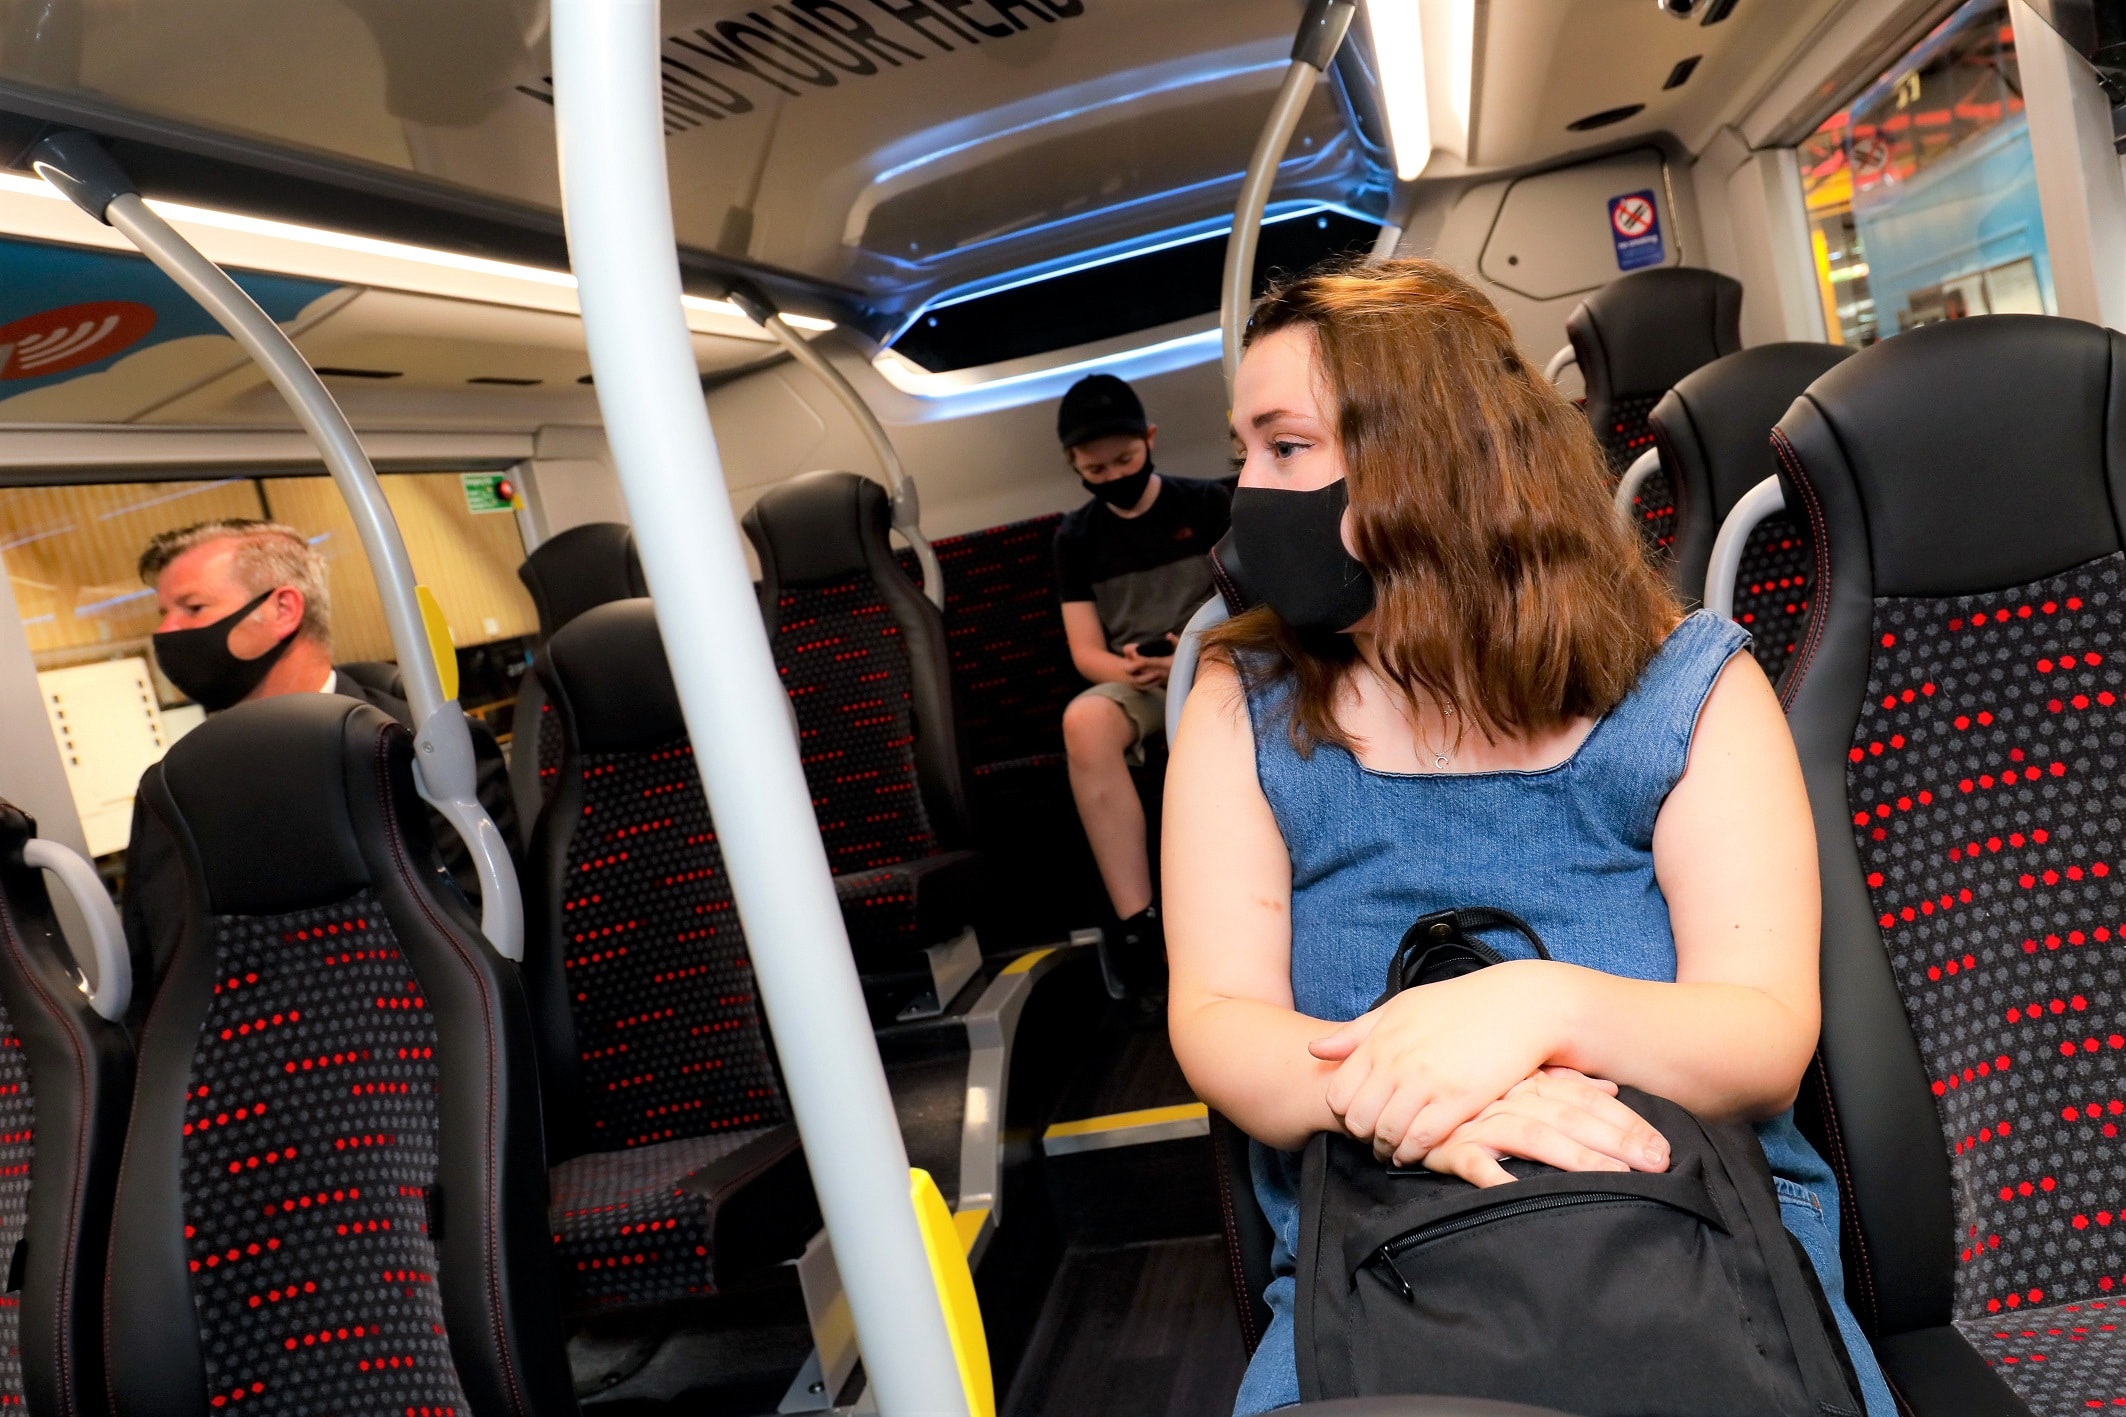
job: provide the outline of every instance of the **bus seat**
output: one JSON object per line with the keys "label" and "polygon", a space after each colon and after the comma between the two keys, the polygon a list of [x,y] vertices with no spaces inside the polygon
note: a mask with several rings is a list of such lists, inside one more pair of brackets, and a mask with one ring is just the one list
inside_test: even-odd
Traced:
{"label": "bus seat", "polygon": [[798,724],[804,766],[859,964],[943,943],[971,926],[979,858],[965,849],[971,837],[948,653],[942,616],[899,568],[889,541],[890,505],[883,487],[849,472],[812,472],[773,487],[745,514],[744,525],[761,562],[760,604]]}
{"label": "bus seat", "polygon": [[[1687,602],[1704,598],[1707,566],[1719,526],[1746,492],[1778,471],[1769,440],[1770,428],[1809,385],[1852,353],[1837,345],[1793,342],[1764,345],[1724,356],[1682,377],[1651,411],[1649,422],[1676,508],[1667,574]],[[1738,576],[1734,618],[1754,634],[1753,653],[1768,677],[1777,682],[1800,629],[1812,580],[1808,540],[1792,516],[1777,514],[1760,524],[1744,549]]]}
{"label": "bus seat", "polygon": [[[533,599],[539,625],[537,640],[541,644],[585,610],[614,601],[649,595],[631,527],[621,523],[587,523],[559,532],[532,550],[516,573]],[[508,779],[523,843],[529,845],[533,825],[557,772],[560,752],[558,730],[546,703],[545,686],[529,671],[520,680],[512,715],[513,737]]]}
{"label": "bus seat", "polygon": [[555,534],[530,552],[516,574],[531,595],[539,621],[539,637],[543,642],[584,611],[614,601],[649,595],[631,527],[622,523],[586,523]]}
{"label": "bus seat", "polygon": [[134,950],[162,962],[138,1039],[139,1074],[116,1193],[104,1303],[112,1412],[200,1416],[262,1402],[272,1408],[566,1414],[574,1409],[553,1306],[535,1066],[517,975],[483,940],[465,907],[436,880],[434,844],[412,779],[412,737],[376,708],[339,696],[292,694],[214,714],[143,776],[141,830],[163,842],[151,858],[182,879],[160,887]]}
{"label": "bus seat", "polygon": [[799,1252],[818,1221],[760,1014],[749,955],[649,600],[634,599],[589,609],[550,640],[538,666],[562,729],[562,771],[535,831],[527,874],[525,970],[545,1078],[553,1193],[552,1226],[570,1311],[653,1304],[718,1292],[744,1258],[768,1247],[770,1265]]}
{"label": "bus seat", "polygon": [[[1683,267],[1664,267],[1635,272],[1612,281],[1577,306],[1567,320],[1567,332],[1585,383],[1587,414],[1610,462],[1612,478],[1620,476],[1635,458],[1654,444],[1647,417],[1660,398],[1687,373],[1740,349],[1739,316],[1743,289],[1737,281],[1714,271]],[[1637,501],[1639,526],[1651,545],[1660,551],[1669,547],[1674,508],[1665,476],[1657,471],[1641,486]]]}
{"label": "bus seat", "polygon": [[1786,505],[1800,510],[1813,545],[1817,590],[1782,691],[1814,809],[1823,895],[1823,1026],[1813,1131],[1840,1179],[1849,1295],[1914,1413],[2108,1410],[2125,1396],[2126,1215],[2119,1214],[2117,1117],[2126,1093],[2126,1014],[2114,952],[2126,944],[2126,825],[2121,820],[2121,607],[2126,604],[2126,336],[2058,317],[2006,315],[1928,325],[1861,351],[1814,382],[1777,425],[1774,443]]}
{"label": "bus seat", "polygon": [[106,1412],[101,1296],[112,1197],[132,1084],[132,1052],[124,1027],[93,1008],[59,927],[41,871],[24,858],[37,829],[29,816],[0,800],[0,1061],[0,1263],[7,1263],[12,1301],[0,1302],[0,1405],[61,1417],[101,1417]]}

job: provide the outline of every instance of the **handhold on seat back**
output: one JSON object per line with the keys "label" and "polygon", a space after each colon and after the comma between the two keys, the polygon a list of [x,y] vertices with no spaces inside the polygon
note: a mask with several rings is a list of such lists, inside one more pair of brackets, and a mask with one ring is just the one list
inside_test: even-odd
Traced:
{"label": "handhold on seat back", "polygon": [[[1567,319],[1567,332],[1585,383],[1587,415],[1609,458],[1614,479],[1653,442],[1646,418],[1655,404],[1684,374],[1740,349],[1739,318],[1742,290],[1738,281],[1713,271],[1682,266],[1637,271],[1611,282],[1581,303]],[[1643,531],[1656,548],[1667,547],[1672,506],[1665,478],[1657,474],[1642,486],[1638,500]]]}
{"label": "handhold on seat back", "polygon": [[61,1417],[102,1417],[106,1410],[101,1297],[112,1193],[121,1153],[132,1078],[132,1050],[123,1027],[99,1015],[77,982],[76,966],[53,912],[45,880],[24,854],[37,832],[32,819],[0,800],[0,1046],[0,1225],[0,1255],[17,1269],[14,1300],[0,1305],[0,1405]]}
{"label": "handhold on seat back", "polygon": [[1824,1137],[1858,1241],[1846,1254],[1857,1306],[1898,1386],[1901,1339],[1968,1343],[2038,1411],[2080,1410],[2115,1396],[2126,1337],[2094,1325],[2070,1343],[2046,1340],[2091,1306],[2115,1304],[2126,1269],[2108,1100],[2126,1094],[2126,1004],[2116,988],[2116,952],[2126,929],[2126,835],[2115,807],[2126,785],[2117,747],[2126,729],[2116,669],[2126,651],[2119,615],[2126,593],[2120,510],[2126,506],[2126,336],[2052,317],[1989,316],[1924,327],[1862,351],[1815,381],[1777,425],[1786,505],[1807,522],[1819,581],[1784,694],[1814,813],[1822,890]]}
{"label": "handhold on seat back", "polygon": [[104,1303],[114,1412],[206,1414],[243,1403],[287,1412],[343,1408],[539,1414],[573,1411],[560,1347],[543,1210],[544,1163],[529,1023],[514,971],[481,939],[467,910],[441,886],[412,772],[412,737],[371,705],[336,695],[287,695],[214,714],[144,775],[135,869],[156,877],[133,954],[154,960],[138,1045],[141,1067],[117,1187]]}
{"label": "handhold on seat back", "polygon": [[542,639],[547,638],[588,609],[613,601],[646,596],[648,592],[631,527],[620,523],[586,523],[558,533],[531,551],[517,573],[534,600]]}
{"label": "handhold on seat back", "polygon": [[[1649,419],[1676,508],[1668,572],[1679,593],[1692,602],[1705,598],[1707,566],[1720,525],[1746,493],[1778,470],[1770,439],[1771,428],[1810,384],[1853,353],[1836,345],[1794,342],[1764,345],[1724,356],[1682,377],[1654,408]],[[1807,538],[1795,517],[1777,513],[1760,524],[1743,551],[1734,606],[1735,618],[1754,634],[1753,653],[1770,678],[1777,680],[1798,634],[1812,582]]]}
{"label": "handhold on seat back", "polygon": [[746,513],[742,523],[758,554],[762,571],[760,601],[770,638],[798,719],[807,775],[820,808],[822,833],[836,874],[867,870],[966,845],[971,832],[943,618],[902,570],[890,544],[891,508],[881,485],[848,472],[811,472],[773,486]]}

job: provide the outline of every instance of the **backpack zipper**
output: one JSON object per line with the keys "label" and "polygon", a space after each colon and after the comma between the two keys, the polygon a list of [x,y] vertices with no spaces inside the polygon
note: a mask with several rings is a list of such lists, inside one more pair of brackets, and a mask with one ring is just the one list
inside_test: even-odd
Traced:
{"label": "backpack zipper", "polygon": [[1545,1211],[1599,1203],[1639,1204],[1666,1207],[1663,1202],[1647,1197],[1607,1192],[1584,1192],[1534,1197],[1486,1209],[1427,1226],[1381,1244],[1365,1263],[1407,1302],[1414,1302],[1415,1292],[1393,1261],[1416,1248],[1492,1222]]}

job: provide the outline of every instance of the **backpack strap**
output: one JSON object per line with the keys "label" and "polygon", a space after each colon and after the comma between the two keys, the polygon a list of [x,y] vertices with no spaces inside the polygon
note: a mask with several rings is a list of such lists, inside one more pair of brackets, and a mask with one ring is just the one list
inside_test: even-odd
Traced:
{"label": "backpack strap", "polygon": [[1389,965],[1385,989],[1370,1007],[1377,1008],[1405,989],[1441,979],[1456,977],[1502,961],[1498,952],[1475,937],[1487,930],[1510,929],[1524,937],[1538,959],[1547,960],[1551,957],[1538,933],[1521,916],[1493,907],[1466,907],[1429,913],[1421,917],[1405,932]]}
{"label": "backpack strap", "polygon": [[1830,1417],[1859,1417],[1860,1411],[1849,1374],[1832,1337],[1828,1320],[1799,1267],[1807,1261],[1797,1256],[1798,1245],[1789,1239],[1762,1152],[1749,1130],[1738,1126],[1715,1126],[1700,1122],[1698,1126],[1726,1171],[1755,1234],[1808,1397],[1818,1412]]}

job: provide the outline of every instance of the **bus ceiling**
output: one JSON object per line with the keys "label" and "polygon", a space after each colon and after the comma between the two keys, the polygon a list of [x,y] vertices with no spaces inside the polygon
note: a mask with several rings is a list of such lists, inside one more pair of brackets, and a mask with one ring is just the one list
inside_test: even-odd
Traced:
{"label": "bus ceiling", "polygon": [[[663,117],[684,288],[716,302],[743,282],[791,317],[847,325],[931,371],[1019,356],[1009,330],[1089,302],[1058,285],[1045,305],[1016,293],[985,322],[973,302],[1178,241],[1223,237],[1250,152],[1284,75],[1302,0],[668,0],[659,30]],[[566,273],[544,0],[456,0],[445,6],[385,0],[244,0],[203,10],[176,0],[138,0],[119,11],[78,0],[57,0],[0,41],[0,167],[56,126],[94,132],[150,197]],[[1442,184],[1525,172],[1655,139],[1695,152],[1783,82],[1797,57],[1866,10],[1881,43],[1942,10],[1940,0],[1604,0],[1411,0],[1421,31],[1425,152],[1398,162],[1390,130],[1394,74],[1384,78],[1372,24],[1361,18],[1297,116],[1268,201],[1270,218],[1318,214],[1290,255],[1266,239],[1265,259],[1305,261],[1401,224],[1418,174]]]}

